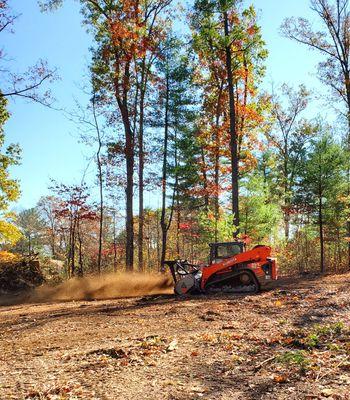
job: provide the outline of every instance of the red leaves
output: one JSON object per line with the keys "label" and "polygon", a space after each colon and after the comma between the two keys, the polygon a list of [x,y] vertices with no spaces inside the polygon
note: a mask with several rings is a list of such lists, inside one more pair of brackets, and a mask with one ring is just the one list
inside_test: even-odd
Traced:
{"label": "red leaves", "polygon": [[54,212],[58,219],[66,218],[71,219],[88,220],[92,221],[98,219],[98,215],[91,206],[87,202],[89,198],[89,194],[85,192],[87,191],[87,185],[73,185],[69,186],[64,184],[55,184],[51,189],[57,194],[58,198],[58,202],[55,207]]}
{"label": "red leaves", "polygon": [[189,236],[193,238],[197,238],[200,237],[199,227],[198,227],[197,223],[191,221],[187,221],[179,224],[180,231],[186,232],[186,236]]}
{"label": "red leaves", "polygon": [[180,230],[184,231],[191,230],[192,226],[190,223],[180,223],[179,226]]}

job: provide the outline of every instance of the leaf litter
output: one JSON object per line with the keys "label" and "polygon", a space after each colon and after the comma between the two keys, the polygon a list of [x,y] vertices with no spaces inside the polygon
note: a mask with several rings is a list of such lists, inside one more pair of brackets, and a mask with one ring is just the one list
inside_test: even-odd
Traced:
{"label": "leaf litter", "polygon": [[35,302],[1,307],[0,315],[0,399],[127,399],[184,400],[197,398],[230,400],[235,399],[349,399],[350,371],[350,274],[315,279],[291,279],[281,280],[272,290],[257,295],[236,297],[231,295],[199,296],[180,300],[159,292],[152,296],[144,292],[135,298],[103,299],[87,299],[68,302],[62,297],[49,303]]}

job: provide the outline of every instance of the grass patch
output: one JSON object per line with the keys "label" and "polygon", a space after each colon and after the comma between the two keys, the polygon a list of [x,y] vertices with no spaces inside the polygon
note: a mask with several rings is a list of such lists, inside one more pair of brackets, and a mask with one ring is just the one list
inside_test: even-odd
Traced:
{"label": "grass patch", "polygon": [[295,348],[306,350],[311,350],[315,348],[319,349],[324,348],[331,349],[332,345],[337,341],[343,341],[343,339],[349,336],[350,332],[342,321],[330,324],[322,325],[314,325],[309,331],[301,330],[290,332],[285,340],[285,344],[288,344]]}
{"label": "grass patch", "polygon": [[295,351],[288,351],[283,353],[277,357],[276,357],[275,361],[278,363],[284,364],[290,366],[296,366],[302,371],[306,371],[307,367],[309,366],[310,362],[305,351],[299,350]]}
{"label": "grass patch", "polygon": [[312,332],[305,338],[304,342],[306,346],[311,349],[320,347],[325,346],[329,348],[333,341],[341,336],[345,331],[345,327],[343,322],[336,322],[336,323],[324,325],[318,325],[314,326]]}

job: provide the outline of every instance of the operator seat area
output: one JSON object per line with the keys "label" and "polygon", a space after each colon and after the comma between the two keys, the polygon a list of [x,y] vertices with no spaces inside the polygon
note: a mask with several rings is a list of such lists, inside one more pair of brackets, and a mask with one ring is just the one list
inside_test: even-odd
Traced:
{"label": "operator seat area", "polygon": [[210,244],[211,251],[210,252],[210,264],[213,264],[218,263],[226,259],[233,257],[238,254],[242,253],[244,250],[244,244],[241,242],[231,242],[229,243],[214,243]]}

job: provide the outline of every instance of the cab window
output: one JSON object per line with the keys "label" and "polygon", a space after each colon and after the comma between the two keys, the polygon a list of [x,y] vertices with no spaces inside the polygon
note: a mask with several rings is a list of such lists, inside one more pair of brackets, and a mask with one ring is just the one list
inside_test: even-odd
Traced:
{"label": "cab window", "polygon": [[230,244],[232,245],[228,245],[218,246],[217,249],[217,253],[216,257],[219,258],[223,259],[225,258],[229,258],[241,253],[241,249],[239,245],[235,244]]}

